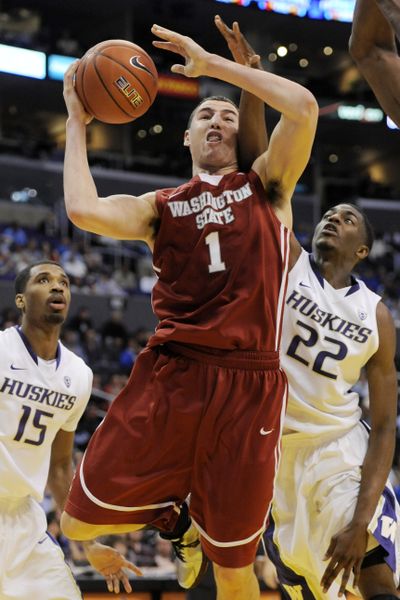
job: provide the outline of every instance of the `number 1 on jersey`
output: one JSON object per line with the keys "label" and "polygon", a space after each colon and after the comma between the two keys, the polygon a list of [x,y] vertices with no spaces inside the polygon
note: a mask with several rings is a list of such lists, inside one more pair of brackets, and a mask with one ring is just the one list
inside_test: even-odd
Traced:
{"label": "number 1 on jersey", "polygon": [[210,262],[208,266],[209,273],[213,273],[221,271],[225,271],[226,267],[225,263],[221,259],[221,252],[219,238],[219,232],[215,231],[207,235],[205,239],[206,244],[209,246]]}

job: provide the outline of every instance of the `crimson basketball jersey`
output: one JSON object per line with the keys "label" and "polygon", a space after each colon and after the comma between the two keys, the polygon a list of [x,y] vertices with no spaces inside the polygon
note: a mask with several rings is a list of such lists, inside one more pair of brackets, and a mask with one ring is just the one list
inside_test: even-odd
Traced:
{"label": "crimson basketball jersey", "polygon": [[221,176],[199,175],[177,188],[156,191],[156,201],[160,223],[154,246],[154,268],[158,277],[152,297],[154,311],[160,323],[150,341],[150,346],[171,341],[223,349],[275,351],[279,349],[282,315],[286,285],[289,248],[289,231],[275,215],[258,175],[252,171],[250,173],[234,172]]}

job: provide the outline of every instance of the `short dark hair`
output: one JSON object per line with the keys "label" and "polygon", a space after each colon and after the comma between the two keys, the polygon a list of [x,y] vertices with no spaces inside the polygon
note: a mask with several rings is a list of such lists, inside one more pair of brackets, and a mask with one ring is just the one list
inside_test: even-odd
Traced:
{"label": "short dark hair", "polygon": [[369,250],[371,250],[374,242],[375,237],[374,230],[370,221],[365,211],[355,204],[347,202],[345,204],[351,207],[357,211],[362,216],[363,220],[365,238],[365,242]]}
{"label": "short dark hair", "polygon": [[228,102],[231,104],[239,111],[239,108],[235,102],[229,98],[221,95],[216,95],[212,96],[209,96],[202,99],[196,106],[191,113],[189,117],[187,125],[187,129],[190,128],[191,123],[193,119],[195,113],[198,108],[205,102],[210,100],[214,100],[224,102]]}
{"label": "short dark hair", "polygon": [[55,261],[51,260],[41,260],[33,262],[19,272],[16,277],[14,282],[15,294],[19,294],[24,292],[26,288],[27,283],[31,275],[31,270],[36,266],[44,264],[48,264],[57,266],[64,270],[61,264]]}

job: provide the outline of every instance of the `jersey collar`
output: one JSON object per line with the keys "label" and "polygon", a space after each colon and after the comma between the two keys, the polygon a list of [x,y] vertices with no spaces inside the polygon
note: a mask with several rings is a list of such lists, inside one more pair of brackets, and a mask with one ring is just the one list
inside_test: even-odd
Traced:
{"label": "jersey collar", "polygon": [[[20,326],[16,326],[16,329],[29,354],[36,364],[38,365],[38,358],[25,334],[23,332]],[[61,346],[58,341],[56,352],[56,370],[58,369],[61,359]]]}
{"label": "jersey collar", "polygon": [[[321,274],[313,255],[309,253],[309,261],[312,269],[320,284],[322,288],[324,288],[325,280]],[[360,289],[359,283],[352,273],[350,276],[351,281],[351,285],[349,286],[345,296],[346,297],[354,293]]]}

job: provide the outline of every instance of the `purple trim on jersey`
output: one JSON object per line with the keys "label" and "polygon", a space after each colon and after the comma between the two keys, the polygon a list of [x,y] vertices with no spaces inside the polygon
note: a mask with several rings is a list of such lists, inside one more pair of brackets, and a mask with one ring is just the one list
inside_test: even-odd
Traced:
{"label": "purple trim on jersey", "polygon": [[350,288],[347,292],[345,296],[346,297],[356,292],[360,289],[360,286],[358,281],[352,274],[351,276],[351,280],[352,284]]}
{"label": "purple trim on jersey", "polygon": [[321,274],[314,258],[312,254],[309,254],[309,260],[311,267],[319,282],[322,288],[324,288],[324,279]]}
{"label": "purple trim on jersey", "polygon": [[377,524],[375,530],[371,532],[377,541],[386,552],[385,560],[386,562],[393,572],[396,572],[396,551],[395,547],[396,541],[396,531],[399,525],[396,513],[396,503],[397,501],[393,492],[387,487],[385,487],[382,493],[384,500],[383,507],[380,515],[377,520]]}
{"label": "purple trim on jersey", "polygon": [[[16,326],[16,329],[22,340],[28,352],[37,366],[38,364],[38,358],[25,334],[23,332],[20,326]],[[61,346],[58,341],[56,352],[56,371],[60,365],[61,357]]]}
{"label": "purple trim on jersey", "polygon": [[[297,586],[301,586],[301,598],[304,600],[317,600],[308,585],[306,579],[285,565],[280,555],[279,550],[273,540],[275,525],[273,520],[270,516],[270,523],[264,535],[264,540],[268,556],[275,566],[280,584],[291,587]],[[291,597],[283,586],[280,590],[284,598],[289,600]]]}
{"label": "purple trim on jersey", "polygon": [[[312,254],[309,254],[309,260],[311,267],[319,282],[324,289],[324,279],[320,272],[317,264]],[[360,285],[356,278],[352,275],[350,275],[351,281],[351,286],[345,295],[346,297],[354,293],[360,289]]]}

